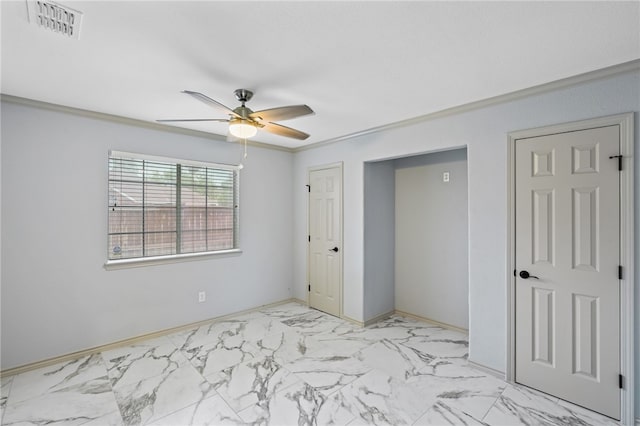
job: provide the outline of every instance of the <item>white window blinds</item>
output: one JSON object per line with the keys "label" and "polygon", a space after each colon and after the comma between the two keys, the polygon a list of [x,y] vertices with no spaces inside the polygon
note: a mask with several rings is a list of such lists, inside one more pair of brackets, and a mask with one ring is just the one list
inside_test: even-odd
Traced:
{"label": "white window blinds", "polygon": [[207,163],[147,156],[113,151],[109,155],[108,244],[108,259],[113,260],[221,251],[238,248],[238,221],[239,179],[237,167]]}

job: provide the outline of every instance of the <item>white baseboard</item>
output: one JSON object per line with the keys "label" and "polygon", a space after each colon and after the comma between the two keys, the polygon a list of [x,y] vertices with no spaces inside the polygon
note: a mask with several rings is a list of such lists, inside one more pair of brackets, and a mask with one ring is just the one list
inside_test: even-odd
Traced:
{"label": "white baseboard", "polygon": [[[289,302],[295,302],[301,304],[305,306],[308,306],[308,304],[307,302],[297,298],[294,297],[290,299]],[[285,301],[284,303],[286,303]]]}
{"label": "white baseboard", "polygon": [[254,312],[270,307],[278,306],[286,303],[293,302],[300,303],[304,305],[307,304],[295,298],[291,298],[282,301],[276,302],[237,312],[183,325],[138,336],[102,345],[91,348],[38,361],[0,371],[0,376],[4,377],[14,375],[63,362],[67,362],[82,357],[91,355],[120,347],[134,344],[143,341],[194,328],[209,323],[213,321],[217,321],[243,314]]}
{"label": "white baseboard", "polygon": [[393,310],[386,313],[377,316],[371,319],[364,321],[364,325],[365,327],[373,324],[386,319],[395,314],[395,310]]}
{"label": "white baseboard", "polygon": [[468,330],[459,327],[444,323],[424,317],[395,309],[394,313],[398,315],[419,320],[425,322],[447,329],[460,332],[468,335]]}
{"label": "white baseboard", "polygon": [[352,323],[361,327],[366,327],[373,324],[383,320],[389,317],[395,313],[395,311],[391,311],[377,316],[371,319],[364,321],[355,320],[355,319],[342,315],[341,318]]}
{"label": "white baseboard", "polygon": [[364,322],[356,320],[347,316],[343,315],[340,318],[351,323],[360,327],[364,327]]}
{"label": "white baseboard", "polygon": [[503,372],[499,370],[494,369],[475,362],[471,360],[468,360],[468,364],[475,368],[487,373],[501,380],[507,381],[506,380],[506,374]]}

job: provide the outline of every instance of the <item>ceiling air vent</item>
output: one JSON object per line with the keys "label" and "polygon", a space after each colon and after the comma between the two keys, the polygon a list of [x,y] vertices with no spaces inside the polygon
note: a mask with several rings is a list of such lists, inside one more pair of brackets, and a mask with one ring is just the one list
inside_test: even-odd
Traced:
{"label": "ceiling air vent", "polygon": [[70,8],[51,1],[31,0],[27,0],[28,12],[30,22],[42,27],[75,39],[79,39],[79,32],[82,19],[82,13]]}

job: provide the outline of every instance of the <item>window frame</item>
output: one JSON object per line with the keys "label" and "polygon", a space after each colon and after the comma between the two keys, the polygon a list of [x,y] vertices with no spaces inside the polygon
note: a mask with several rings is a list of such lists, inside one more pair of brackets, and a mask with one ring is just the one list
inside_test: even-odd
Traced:
{"label": "window frame", "polygon": [[[218,257],[236,256],[242,253],[240,246],[240,174],[241,166],[176,158],[151,155],[121,151],[112,150],[108,151],[107,165],[114,158],[142,161],[146,161],[171,164],[175,166],[178,171],[181,167],[176,166],[205,167],[209,169],[227,170],[232,171],[234,176],[233,187],[233,248],[195,252],[148,256],[114,259],[109,259],[111,248],[109,242],[109,217],[107,213],[106,222],[107,227],[105,234],[106,240],[105,245],[107,249],[106,255],[107,259],[103,267],[108,270],[134,267],[190,261]],[[110,206],[109,196],[110,186],[109,168],[107,167],[107,183],[106,187],[107,199],[106,205],[108,210]],[[176,213],[176,238],[179,238],[181,226],[178,222],[180,215]],[[181,191],[180,178],[176,176],[176,192]],[[176,201],[176,212],[181,211],[181,207],[178,203],[179,197]],[[143,227],[141,235],[143,240],[146,233]]]}

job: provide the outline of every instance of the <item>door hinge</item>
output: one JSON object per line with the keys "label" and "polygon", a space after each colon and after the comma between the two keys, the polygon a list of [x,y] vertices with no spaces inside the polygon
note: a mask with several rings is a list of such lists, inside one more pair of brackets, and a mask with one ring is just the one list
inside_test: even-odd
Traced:
{"label": "door hinge", "polygon": [[311,291],[311,287],[309,283],[308,288],[309,293]]}
{"label": "door hinge", "polygon": [[623,279],[623,269],[622,265],[619,265],[618,268],[618,279],[621,280]]}
{"label": "door hinge", "polygon": [[310,185],[308,184],[304,186],[308,187],[307,188],[309,193],[310,191]]}
{"label": "door hinge", "polygon": [[618,170],[621,171],[622,171],[622,164],[623,156],[621,155],[616,155],[612,156],[609,156],[609,159],[612,159],[617,158],[618,160]]}
{"label": "door hinge", "polygon": [[311,240],[311,236],[309,234],[308,236],[308,242],[312,241]]}
{"label": "door hinge", "polygon": [[620,374],[619,375],[619,389],[623,389],[624,387],[624,376]]}

